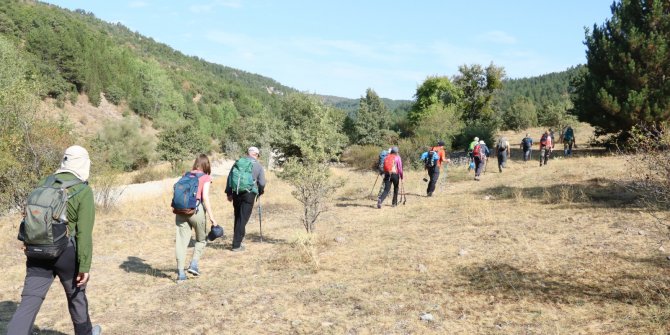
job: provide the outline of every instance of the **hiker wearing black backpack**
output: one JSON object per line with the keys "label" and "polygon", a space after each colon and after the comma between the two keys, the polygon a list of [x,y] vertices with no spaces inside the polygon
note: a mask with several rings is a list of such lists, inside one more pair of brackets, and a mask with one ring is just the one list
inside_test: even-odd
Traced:
{"label": "hiker wearing black backpack", "polygon": [[227,179],[226,192],[228,201],[233,202],[234,212],[234,231],[232,247],[232,252],[238,252],[246,250],[242,242],[245,236],[245,229],[251,215],[256,198],[263,195],[266,183],[263,166],[257,161],[261,151],[256,147],[250,147],[248,150],[248,155],[237,160],[231,169]]}
{"label": "hiker wearing black backpack", "polygon": [[527,133],[525,137],[521,140],[520,148],[522,149],[523,153],[523,161],[525,162],[530,161],[533,142],[532,138],[530,137],[528,133]]}
{"label": "hiker wearing black backpack", "polygon": [[506,168],[506,162],[510,155],[510,148],[509,143],[506,137],[500,137],[496,145],[496,149],[498,164],[499,172],[502,172],[502,168]]}
{"label": "hiker wearing black backpack", "polygon": [[430,197],[432,196],[435,189],[435,186],[439,177],[439,166],[438,168],[439,154],[434,149],[430,147],[426,147],[424,152],[421,154],[420,159],[424,164],[424,167],[427,172],[428,176],[428,180],[424,178],[424,181],[428,181],[427,191],[427,196]]}
{"label": "hiker wearing black backpack", "polygon": [[553,150],[553,138],[551,135],[550,130],[547,130],[542,136],[540,140],[540,167],[547,164],[550,156]]}
{"label": "hiker wearing black backpack", "polygon": [[20,226],[19,237],[24,243],[24,252],[27,256],[26,267],[26,275],[21,296],[21,302],[7,325],[7,334],[32,334],[34,321],[54,279],[58,277],[64,289],[68,303],[68,308],[76,335],[101,334],[100,325],[92,326],[88,310],[88,301],[86,295],[86,286],[89,281],[93,247],[92,236],[95,219],[95,208],[93,192],[87,182],[91,164],[87,150],[77,145],[67,148],[61,162],[60,168],[52,175],[40,181],[28,198],[23,221]]}
{"label": "hiker wearing black backpack", "polygon": [[[177,283],[187,280],[186,271],[194,276],[200,276],[199,261],[203,255],[207,242],[207,215],[213,228],[218,226],[213,213],[209,193],[212,182],[210,161],[207,155],[201,154],[196,157],[191,171],[185,173],[183,177],[175,184],[172,204],[176,227],[175,251],[178,272]],[[195,233],[195,243],[192,257],[189,267],[185,270],[185,261],[187,249],[191,239],[193,229]]]}
{"label": "hiker wearing black backpack", "polygon": [[564,156],[567,157],[572,157],[572,153],[573,145],[576,149],[576,145],[574,131],[572,127],[568,126],[565,130],[562,135],[561,141],[563,142],[564,148]]}
{"label": "hiker wearing black backpack", "polygon": [[392,203],[393,207],[397,206],[398,192],[399,183],[403,178],[403,168],[402,161],[398,153],[399,151],[398,147],[396,146],[391,148],[390,152],[385,159],[383,168],[384,172],[384,190],[377,200],[377,208],[381,208],[383,202],[390,192],[391,184],[394,188]]}

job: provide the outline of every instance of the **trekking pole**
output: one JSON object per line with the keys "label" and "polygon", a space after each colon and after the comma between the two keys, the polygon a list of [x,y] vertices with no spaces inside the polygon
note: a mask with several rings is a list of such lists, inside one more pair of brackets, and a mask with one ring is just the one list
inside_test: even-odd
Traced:
{"label": "trekking pole", "polygon": [[260,195],[258,196],[257,197],[258,205],[259,223],[260,238],[260,242],[263,243],[262,226],[262,208],[260,199]]}
{"label": "trekking pole", "polygon": [[370,193],[369,196],[369,198],[371,198],[377,182],[379,177],[379,175],[378,173],[374,183]]}
{"label": "trekking pole", "polygon": [[401,181],[401,188],[403,205],[407,204],[406,203],[406,195],[404,187],[404,181]]}

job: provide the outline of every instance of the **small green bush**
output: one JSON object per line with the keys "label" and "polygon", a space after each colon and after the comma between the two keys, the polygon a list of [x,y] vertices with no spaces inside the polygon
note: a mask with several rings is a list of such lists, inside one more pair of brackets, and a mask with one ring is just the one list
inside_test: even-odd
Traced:
{"label": "small green bush", "polygon": [[372,145],[353,145],[344,150],[340,160],[350,166],[356,169],[363,170],[376,170],[377,168],[378,160],[381,150],[388,149]]}

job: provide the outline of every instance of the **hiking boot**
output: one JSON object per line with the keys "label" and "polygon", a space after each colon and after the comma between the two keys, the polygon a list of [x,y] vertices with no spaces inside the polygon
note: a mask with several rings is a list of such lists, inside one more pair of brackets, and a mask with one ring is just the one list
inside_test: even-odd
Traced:
{"label": "hiking boot", "polygon": [[93,335],[98,335],[102,334],[101,326],[97,325],[93,326],[91,333]]}
{"label": "hiking boot", "polygon": [[231,251],[234,252],[240,252],[245,251],[245,247],[242,245],[240,245],[240,246],[236,248],[232,248]]}
{"label": "hiking boot", "polygon": [[195,276],[199,276],[200,274],[200,272],[197,263],[191,263],[190,267],[185,271]]}
{"label": "hiking boot", "polygon": [[176,282],[179,283],[185,282],[188,278],[185,274],[186,273],[180,272],[178,275]]}
{"label": "hiking boot", "polygon": [[428,192],[427,195],[427,197],[432,197],[433,196],[433,192]]}
{"label": "hiking boot", "polygon": [[381,209],[381,200],[378,200],[377,203],[377,208],[380,209]]}

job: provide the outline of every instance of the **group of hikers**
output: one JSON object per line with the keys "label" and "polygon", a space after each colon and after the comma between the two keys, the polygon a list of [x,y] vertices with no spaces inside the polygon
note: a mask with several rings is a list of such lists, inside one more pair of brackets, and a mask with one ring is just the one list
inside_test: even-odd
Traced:
{"label": "group of hikers", "polygon": [[[59,278],[68,302],[68,308],[76,335],[101,335],[101,326],[91,324],[85,287],[89,281],[93,247],[92,236],[95,219],[95,206],[93,192],[88,183],[91,163],[87,149],[76,145],[66,149],[55,173],[41,180],[28,197],[18,236],[27,257],[25,279],[20,303],[7,326],[7,335],[31,334],[37,314],[55,277]],[[191,169],[175,183],[172,204],[176,227],[175,250],[178,283],[188,279],[187,274],[200,277],[201,271],[198,264],[207,243],[224,235],[213,213],[210,193],[212,181],[210,160],[207,155],[201,154],[196,157]],[[232,203],[234,211],[234,231],[231,250],[235,252],[244,251],[245,228],[250,218],[255,203],[264,192],[266,184],[264,169],[259,162],[260,150],[253,146],[248,148],[246,156],[237,160],[228,174],[225,191],[227,200]],[[397,206],[399,185],[404,178],[403,165],[397,145],[381,153],[378,166],[384,181],[377,200],[377,208],[381,208],[393,185],[392,206]],[[442,171],[450,161],[442,141],[437,141],[436,146],[426,147],[420,158],[428,175],[426,195],[432,197]],[[470,160],[469,168],[475,170],[475,180],[479,180],[491,152],[484,141],[475,137],[468,149]],[[553,131],[549,128],[540,139],[540,166],[546,165],[555,144]],[[496,144],[499,172],[503,171],[510,156],[510,143],[502,136]],[[561,136],[565,156],[571,156],[575,143],[574,131],[568,126]],[[524,161],[530,161],[533,141],[527,133],[520,145]],[[195,244],[189,265],[185,268],[187,250],[193,230],[195,231]],[[207,234],[207,218],[212,225]]]}
{"label": "group of hikers", "polygon": [[[390,192],[391,186],[393,186],[393,194],[391,206],[395,207],[398,203],[398,194],[399,184],[404,178],[402,161],[397,145],[381,151],[378,162],[378,169],[379,175],[383,175],[383,182],[378,195],[376,207],[380,209],[384,201]],[[425,193],[429,197],[433,196],[443,165],[450,162],[442,140],[438,140],[437,145],[432,147],[426,147],[420,158],[428,175],[424,180],[429,182]],[[475,136],[468,148],[468,170],[474,170],[474,180],[479,182],[482,172],[486,171],[486,164],[492,153],[484,141]],[[554,131],[550,128],[541,135],[539,142],[540,158],[540,167],[547,164],[555,145]],[[499,172],[502,173],[503,169],[507,167],[507,162],[511,157],[511,147],[507,138],[503,136],[498,138],[495,149]],[[572,157],[572,149],[576,148],[574,131],[570,125],[561,134],[560,140],[564,145],[564,157]],[[520,142],[520,148],[523,152],[523,161],[527,162],[531,160],[533,140],[528,133]]]}
{"label": "group of hikers", "polygon": [[[59,278],[68,302],[68,308],[76,335],[99,335],[103,331],[99,325],[93,326],[90,319],[86,294],[86,286],[89,281],[93,247],[92,236],[95,219],[95,206],[93,192],[88,183],[91,162],[87,150],[81,146],[75,145],[67,148],[55,173],[41,180],[28,197],[18,236],[23,243],[23,250],[26,255],[26,273],[20,302],[7,326],[7,335],[25,335],[33,333],[33,326],[40,308],[55,277]],[[210,194],[212,181],[210,160],[207,155],[201,154],[196,157],[191,170],[185,173],[174,185],[172,204],[176,227],[175,250],[178,283],[187,280],[186,272],[196,277],[201,274],[198,263],[204,252],[207,242],[223,236],[223,230],[215,219]],[[256,147],[249,147],[246,155],[235,162],[228,176],[225,191],[227,200],[232,203],[234,211],[234,231],[231,251],[236,252],[244,251],[245,228],[250,217],[256,200],[264,193],[266,182],[263,166],[259,163],[260,150]],[[187,248],[191,239],[193,229],[195,233],[195,245],[189,266],[185,269]],[[211,225],[210,233],[206,232],[207,216]]]}

